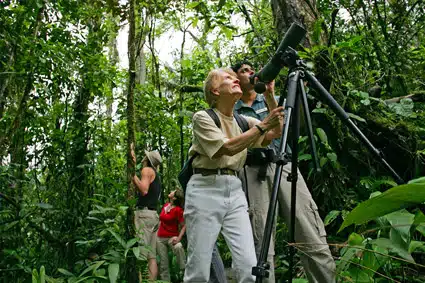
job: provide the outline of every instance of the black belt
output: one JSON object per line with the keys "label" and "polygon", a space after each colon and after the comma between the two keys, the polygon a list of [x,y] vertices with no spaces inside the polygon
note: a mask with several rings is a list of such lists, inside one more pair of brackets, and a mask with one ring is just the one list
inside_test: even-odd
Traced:
{"label": "black belt", "polygon": [[194,174],[202,174],[203,176],[214,175],[232,175],[237,176],[237,172],[234,170],[226,168],[211,169],[199,168],[194,168],[193,170]]}
{"label": "black belt", "polygon": [[138,208],[137,206],[138,210],[149,210],[156,211],[157,209],[156,208],[142,207],[139,206]]}

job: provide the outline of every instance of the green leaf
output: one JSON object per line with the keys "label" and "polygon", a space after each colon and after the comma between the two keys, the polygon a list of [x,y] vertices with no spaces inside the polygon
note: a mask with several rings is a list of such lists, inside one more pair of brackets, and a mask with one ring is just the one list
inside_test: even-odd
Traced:
{"label": "green leaf", "polygon": [[326,134],[324,130],[321,128],[317,128],[317,130],[316,131],[322,143],[326,144],[328,143],[328,139]]}
{"label": "green leaf", "polygon": [[336,162],[337,160],[337,155],[334,153],[327,153],[327,155],[325,156],[329,157],[327,158],[333,162]]}
{"label": "green leaf", "polygon": [[221,29],[221,30],[224,34],[228,40],[232,39],[233,34],[232,30],[228,28],[223,26]]}
{"label": "green leaf", "polygon": [[338,232],[342,231],[345,228],[352,224],[356,224],[359,225],[392,212],[417,204],[421,203],[425,201],[425,186],[424,182],[419,184],[410,184],[402,185],[392,188],[377,196],[361,203],[347,215]]}
{"label": "green leaf", "polygon": [[38,271],[35,269],[33,269],[32,272],[32,283],[38,283],[39,275],[38,276]]}
{"label": "green leaf", "polygon": [[195,1],[193,2],[192,2],[186,5],[186,8],[190,9],[193,8],[197,7],[200,3],[201,2]]}
{"label": "green leaf", "polygon": [[420,211],[418,211],[415,216],[414,222],[411,227],[410,233],[414,233],[415,229],[416,230],[419,232],[424,236],[425,236],[425,215]]}
{"label": "green leaf", "polygon": [[322,114],[327,113],[327,109],[325,108],[316,108],[312,110],[312,113],[318,113]]}
{"label": "green leaf", "polygon": [[324,220],[324,225],[326,226],[333,222],[340,214],[342,212],[337,210],[333,210],[329,212],[326,216]]}
{"label": "green leaf", "polygon": [[[389,214],[385,216],[385,217],[391,225],[392,226],[392,230],[397,231],[399,234],[400,240],[404,241],[404,243],[408,243],[410,239],[410,228],[414,221],[415,215],[412,214],[405,210],[401,210],[403,211],[397,211]],[[399,243],[402,247],[405,244]]]}
{"label": "green leaf", "polygon": [[67,270],[60,268],[58,268],[58,272],[59,272],[67,276],[70,276],[75,277],[75,275]]}
{"label": "green leaf", "polygon": [[409,181],[408,184],[414,184],[421,183],[425,183],[425,176],[423,177],[422,177],[415,179]]}
{"label": "green leaf", "polygon": [[311,154],[302,154],[304,155],[300,155],[298,159],[298,161],[307,160],[311,160],[312,158]]}
{"label": "green leaf", "polygon": [[[391,259],[387,256],[388,254],[388,250],[383,248],[376,245],[373,246],[372,244],[368,243],[365,247],[370,250],[364,251],[363,256],[363,265],[375,271],[377,270],[386,263],[386,262]],[[369,273],[370,276],[373,276],[373,273]],[[373,251],[368,251],[371,250]]]}
{"label": "green leaf", "polygon": [[81,277],[87,273],[91,271],[95,271],[97,269],[103,264],[106,262],[104,261],[100,261],[96,262],[90,266],[85,269],[79,276],[80,277]]}
{"label": "green leaf", "polygon": [[89,216],[85,218],[89,220],[93,220],[97,221],[101,223],[103,223],[103,221],[98,218],[90,216]]}
{"label": "green leaf", "polygon": [[130,239],[126,244],[125,248],[127,249],[131,248],[134,244],[138,242],[138,239],[136,238],[132,238],[134,239]]}
{"label": "green leaf", "polygon": [[322,167],[327,163],[328,159],[325,157],[321,157],[319,163],[320,167]]}
{"label": "green leaf", "polygon": [[133,253],[137,259],[142,260],[144,259],[140,257],[140,247],[133,247],[132,249]]}
{"label": "green leaf", "polygon": [[43,266],[41,266],[40,271],[40,283],[45,283],[45,267]]}
{"label": "green leaf", "polygon": [[198,23],[199,19],[198,17],[194,17],[192,21],[192,27],[195,28],[196,28]]}
{"label": "green leaf", "polygon": [[347,113],[349,117],[354,119],[358,121],[366,123],[366,120],[363,118],[359,116],[352,113]]}
{"label": "green leaf", "polygon": [[45,203],[37,203],[39,204],[35,204],[39,207],[45,209],[53,209],[53,206],[49,204]]}
{"label": "green leaf", "polygon": [[411,243],[410,243],[408,252],[411,253],[416,251],[417,250],[422,251],[420,252],[425,252],[425,242],[419,241],[411,241]]}
{"label": "green leaf", "polygon": [[377,238],[379,239],[371,240],[370,243],[389,250],[403,258],[409,261],[414,263],[414,260],[407,250],[406,250],[401,247],[396,243],[387,238]]}
{"label": "green leaf", "polygon": [[119,272],[119,268],[120,268],[119,264],[115,263],[113,263],[109,265],[108,270],[109,279],[111,283],[115,283],[117,281]]}
{"label": "green leaf", "polygon": [[19,220],[15,221],[9,223],[4,226],[3,231],[6,231],[12,228],[19,223]]}
{"label": "green leaf", "polygon": [[348,270],[350,274],[350,275],[355,281],[353,282],[360,283],[374,283],[373,278],[371,278],[367,272],[362,268],[358,266],[354,265],[352,265]]}
{"label": "green leaf", "polygon": [[109,231],[116,239],[122,246],[124,248],[126,248],[126,244],[124,240],[110,228],[108,228],[107,231]]}
{"label": "green leaf", "polygon": [[343,249],[342,253],[341,251],[342,256],[338,264],[336,272],[338,274],[342,271],[346,269],[349,265],[351,261],[356,255],[357,252],[362,250],[361,249],[353,247],[349,247],[344,249]]}
{"label": "green leaf", "polygon": [[348,244],[351,246],[358,246],[362,245],[364,238],[360,235],[356,233],[352,232],[354,233],[351,233],[348,240]]}

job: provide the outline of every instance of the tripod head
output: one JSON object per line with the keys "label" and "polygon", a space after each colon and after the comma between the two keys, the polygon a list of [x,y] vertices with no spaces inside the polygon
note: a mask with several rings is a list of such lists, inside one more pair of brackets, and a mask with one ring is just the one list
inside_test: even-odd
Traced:
{"label": "tripod head", "polygon": [[287,66],[290,70],[301,67],[303,68],[307,68],[307,66],[300,58],[296,50],[290,47],[289,46],[283,54],[282,53],[281,59],[285,66]]}
{"label": "tripod head", "polygon": [[286,33],[275,53],[271,59],[268,62],[261,70],[250,77],[251,84],[254,84],[254,80],[257,76],[258,80],[254,88],[257,93],[263,93],[266,89],[265,84],[275,79],[279,73],[281,69],[285,66],[285,61],[282,60],[283,55],[284,55],[288,48],[290,48],[293,50],[291,47],[295,48],[302,40],[306,34],[306,30],[296,23],[292,23],[292,24]]}

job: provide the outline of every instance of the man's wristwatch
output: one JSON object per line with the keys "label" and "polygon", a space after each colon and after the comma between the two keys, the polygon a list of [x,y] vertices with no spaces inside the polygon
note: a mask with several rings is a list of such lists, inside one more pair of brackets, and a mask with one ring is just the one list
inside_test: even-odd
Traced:
{"label": "man's wristwatch", "polygon": [[261,135],[264,135],[267,131],[257,124],[254,126],[260,131]]}

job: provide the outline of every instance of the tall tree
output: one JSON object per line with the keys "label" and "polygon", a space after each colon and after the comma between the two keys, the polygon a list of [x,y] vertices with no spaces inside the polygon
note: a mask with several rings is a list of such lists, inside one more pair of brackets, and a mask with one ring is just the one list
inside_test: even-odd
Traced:
{"label": "tall tree", "polygon": [[[128,56],[129,60],[128,77],[127,104],[127,202],[131,201],[135,196],[135,189],[133,179],[135,172],[135,164],[132,156],[131,151],[135,149],[135,120],[134,101],[134,97],[136,82],[136,47],[135,36],[136,32],[135,21],[136,0],[130,0],[129,4],[128,21],[129,25],[128,44]],[[128,282],[136,282],[138,281],[135,258],[131,257],[127,257],[127,278]],[[134,234],[133,224],[134,222],[134,211],[131,205],[129,205],[127,211],[127,238],[133,238]]]}
{"label": "tall tree", "polygon": [[[293,22],[300,24],[305,27],[309,31],[314,30],[314,27],[316,24],[321,25],[320,19],[319,12],[316,6],[316,1],[312,0],[305,0],[301,1],[293,0],[272,0],[271,3],[275,24],[278,34],[283,36]],[[307,47],[309,47],[313,44],[311,36],[307,33],[305,43],[303,44]],[[327,33],[326,27],[327,26],[323,25],[325,29],[323,34],[319,37],[325,42]]]}

